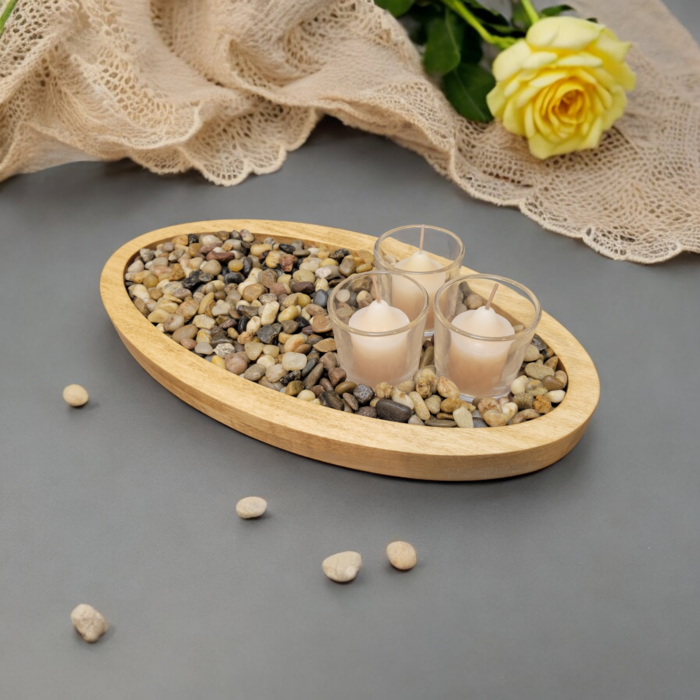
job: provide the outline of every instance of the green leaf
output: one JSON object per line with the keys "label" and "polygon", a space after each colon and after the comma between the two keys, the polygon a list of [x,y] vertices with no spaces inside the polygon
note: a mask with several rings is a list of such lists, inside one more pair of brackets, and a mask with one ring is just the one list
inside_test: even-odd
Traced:
{"label": "green leaf", "polygon": [[527,30],[532,24],[531,20],[521,1],[519,1],[514,4],[512,14],[512,24],[522,29]]}
{"label": "green leaf", "polygon": [[558,16],[564,12],[571,11],[574,9],[567,5],[558,5],[543,9],[540,13],[540,17],[553,17]]}
{"label": "green leaf", "polygon": [[394,17],[400,17],[410,10],[416,0],[375,0],[375,3],[380,7],[389,11]]}
{"label": "green leaf", "polygon": [[462,62],[456,69],[444,76],[443,83],[443,90],[447,98],[461,116],[474,121],[483,122],[488,122],[493,119],[485,98],[495,85],[495,80],[491,73],[480,66]]}
{"label": "green leaf", "polygon": [[465,25],[453,12],[446,10],[443,17],[432,20],[428,27],[428,38],[423,59],[425,69],[430,73],[443,75],[453,70],[459,65],[461,58],[461,48]]}
{"label": "green leaf", "polygon": [[483,56],[483,48],[481,38],[473,28],[465,24],[465,28],[464,37],[462,42],[461,55],[463,63],[479,64]]}

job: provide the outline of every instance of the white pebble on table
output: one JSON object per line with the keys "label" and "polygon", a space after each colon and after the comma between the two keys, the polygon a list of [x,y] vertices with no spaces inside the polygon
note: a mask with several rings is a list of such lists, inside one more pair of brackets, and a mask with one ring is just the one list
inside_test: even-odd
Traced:
{"label": "white pebble on table", "polygon": [[394,568],[404,571],[414,568],[417,562],[417,554],[415,549],[410,543],[403,541],[394,541],[389,544],[386,550],[388,559]]}
{"label": "white pebble on table", "polygon": [[325,575],[331,580],[340,583],[346,583],[354,580],[362,566],[362,557],[358,552],[352,551],[344,551],[330,556],[325,559],[322,564],[322,568]]}
{"label": "white pebble on table", "polygon": [[102,614],[89,604],[80,604],[75,607],[71,613],[71,622],[76,630],[86,642],[93,643],[97,641],[108,629],[108,623]]}
{"label": "white pebble on table", "polygon": [[267,501],[264,499],[259,497],[251,496],[239,500],[236,506],[236,512],[239,517],[243,519],[253,519],[261,517],[266,512],[267,506]]}
{"label": "white pebble on table", "polygon": [[77,384],[72,384],[65,387],[63,391],[63,398],[67,404],[73,407],[80,407],[88,403],[89,397],[87,390],[83,387]]}

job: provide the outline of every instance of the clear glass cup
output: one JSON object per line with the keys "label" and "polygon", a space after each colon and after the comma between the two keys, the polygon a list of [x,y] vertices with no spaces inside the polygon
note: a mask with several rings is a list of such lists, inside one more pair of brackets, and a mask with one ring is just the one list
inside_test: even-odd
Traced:
{"label": "clear glass cup", "polygon": [[[428,294],[420,284],[410,277],[390,272],[368,272],[351,276],[333,289],[328,300],[327,307],[333,328],[340,365],[344,368],[350,381],[374,387],[381,382],[387,382],[394,386],[412,377],[418,369],[422,347],[424,329],[429,305]],[[394,306],[394,283],[396,277],[402,277],[406,285],[412,285],[416,303],[404,313],[386,308]],[[352,318],[377,300],[372,277],[376,279],[381,304],[373,306],[371,310],[362,314],[362,319],[366,324],[369,318],[375,319],[376,330],[361,330],[354,326],[359,323],[359,317],[353,322]],[[394,319],[399,316],[408,321],[402,325],[386,330],[380,329],[387,313]],[[384,307],[382,312],[377,306]]]}
{"label": "clear glass cup", "polygon": [[[429,294],[430,305],[426,322],[425,336],[432,335],[434,328],[433,300],[436,292],[443,284],[458,276],[465,253],[464,244],[455,234],[445,229],[426,225],[407,225],[388,231],[378,238],[374,250],[376,269],[384,271],[394,271],[407,275],[420,282]],[[417,303],[414,289],[399,278],[396,282],[397,288],[394,295],[395,305],[405,311]],[[405,264],[423,268],[430,264],[434,264],[432,269],[419,271],[408,269],[404,270],[400,267]],[[415,257],[416,250],[419,246],[423,229],[423,250],[427,257]]]}
{"label": "clear glass cup", "polygon": [[[489,396],[496,398],[507,395],[512,382],[518,375],[527,347],[531,342],[541,317],[541,306],[534,294],[522,284],[501,276],[482,274],[473,274],[456,278],[442,286],[435,296],[435,361],[438,374],[446,376],[455,383],[464,399]],[[490,307],[510,323],[514,330],[498,337],[487,337],[469,333],[453,323],[456,318],[458,325],[465,317],[460,314],[473,313],[478,305],[484,306],[496,284],[500,285]]]}

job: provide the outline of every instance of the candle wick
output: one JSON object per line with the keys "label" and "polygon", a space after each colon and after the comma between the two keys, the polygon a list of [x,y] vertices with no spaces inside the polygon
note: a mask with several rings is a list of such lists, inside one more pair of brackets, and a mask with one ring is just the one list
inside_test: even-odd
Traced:
{"label": "candle wick", "polygon": [[381,304],[382,301],[377,282],[376,275],[371,275],[372,279],[376,301]]}
{"label": "candle wick", "polygon": [[485,310],[490,310],[492,301],[493,301],[494,297],[499,286],[499,285],[500,284],[496,283],[493,288],[487,302],[485,306]]}
{"label": "candle wick", "polygon": [[423,253],[424,239],[425,229],[425,225],[421,225],[421,234],[420,238],[419,251]]}

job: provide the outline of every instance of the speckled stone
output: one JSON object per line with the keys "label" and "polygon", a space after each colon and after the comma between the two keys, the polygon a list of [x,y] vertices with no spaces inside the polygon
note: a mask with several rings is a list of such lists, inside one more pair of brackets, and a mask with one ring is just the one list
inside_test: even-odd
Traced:
{"label": "speckled stone", "polygon": [[361,568],[362,564],[362,557],[358,552],[352,551],[344,551],[327,557],[322,563],[322,569],[325,575],[331,580],[338,583],[347,583],[355,579]]}
{"label": "speckled stone", "polygon": [[236,503],[236,512],[239,517],[243,519],[256,519],[262,516],[266,511],[268,505],[266,500],[260,497],[252,496],[243,498]]}
{"label": "speckled stone", "polygon": [[415,549],[410,543],[403,541],[394,541],[388,545],[386,551],[389,561],[394,568],[402,571],[406,571],[415,567],[417,562],[417,554]]}

